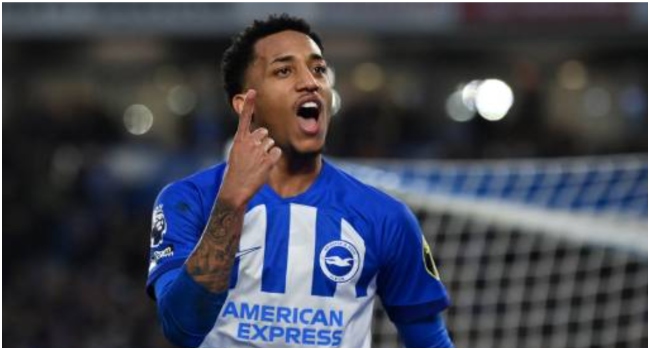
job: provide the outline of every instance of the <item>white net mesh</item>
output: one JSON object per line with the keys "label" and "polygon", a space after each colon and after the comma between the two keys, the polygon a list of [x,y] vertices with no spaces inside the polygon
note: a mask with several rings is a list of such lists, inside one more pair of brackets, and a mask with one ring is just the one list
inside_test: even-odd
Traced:
{"label": "white net mesh", "polygon": [[[431,246],[443,279],[452,299],[452,305],[446,314],[446,322],[456,345],[463,347],[647,347],[648,274],[647,267],[647,154],[613,157],[485,162],[389,162],[359,163],[339,162],[345,169],[363,181],[399,196],[412,207]],[[373,346],[400,346],[393,326],[378,305],[374,323]]]}

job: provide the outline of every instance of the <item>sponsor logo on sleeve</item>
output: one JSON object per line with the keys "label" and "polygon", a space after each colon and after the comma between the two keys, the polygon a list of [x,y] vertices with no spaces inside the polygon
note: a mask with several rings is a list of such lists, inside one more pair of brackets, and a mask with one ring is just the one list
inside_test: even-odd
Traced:
{"label": "sponsor logo on sleeve", "polygon": [[164,258],[173,256],[174,254],[174,250],[173,246],[169,246],[165,248],[165,249],[157,251],[153,251],[151,255],[150,263],[149,268],[149,272],[151,272],[157,265],[160,260]]}

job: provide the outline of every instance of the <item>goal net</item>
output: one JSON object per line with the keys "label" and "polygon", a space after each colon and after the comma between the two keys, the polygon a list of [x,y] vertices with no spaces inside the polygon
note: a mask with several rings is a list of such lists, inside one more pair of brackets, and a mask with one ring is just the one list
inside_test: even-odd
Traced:
{"label": "goal net", "polygon": [[[403,199],[416,213],[452,300],[452,305],[445,315],[446,323],[457,347],[648,347],[648,231],[647,154],[634,155],[537,160],[426,162],[387,161],[357,162],[338,160],[338,164],[356,177]],[[373,325],[373,347],[401,346],[395,330],[378,302]]]}

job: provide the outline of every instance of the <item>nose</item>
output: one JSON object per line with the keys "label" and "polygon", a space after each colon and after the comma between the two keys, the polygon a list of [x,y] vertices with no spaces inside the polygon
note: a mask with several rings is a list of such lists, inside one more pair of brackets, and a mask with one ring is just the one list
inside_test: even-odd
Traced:
{"label": "nose", "polygon": [[302,69],[298,79],[297,87],[296,87],[298,91],[302,91],[313,92],[320,90],[320,84],[309,68]]}

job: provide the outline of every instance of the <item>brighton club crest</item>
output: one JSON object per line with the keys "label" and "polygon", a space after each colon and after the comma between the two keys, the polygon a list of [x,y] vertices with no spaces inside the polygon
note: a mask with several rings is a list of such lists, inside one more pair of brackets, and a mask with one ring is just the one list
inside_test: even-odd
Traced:
{"label": "brighton club crest", "polygon": [[321,251],[319,259],[321,269],[326,276],[333,281],[339,283],[347,282],[355,276],[359,270],[360,260],[359,254],[356,248],[349,242],[341,240],[336,240],[325,245]]}

